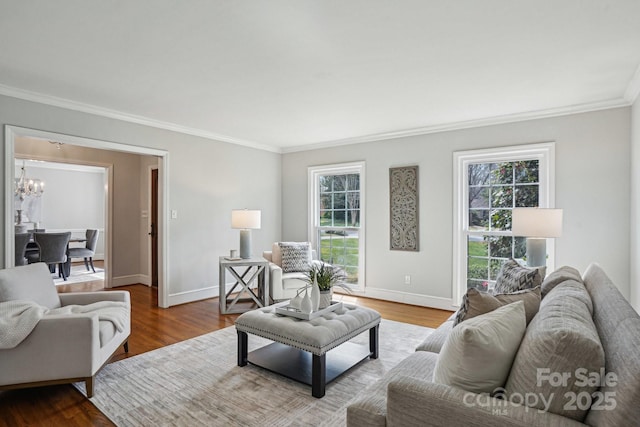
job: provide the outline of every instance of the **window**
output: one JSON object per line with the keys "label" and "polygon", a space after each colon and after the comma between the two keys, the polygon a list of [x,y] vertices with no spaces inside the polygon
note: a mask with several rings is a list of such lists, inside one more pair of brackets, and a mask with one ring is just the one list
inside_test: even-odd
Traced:
{"label": "window", "polygon": [[[454,217],[458,220],[454,230],[454,304],[459,304],[466,290],[471,287],[487,290],[492,288],[501,265],[508,258],[523,259],[525,255],[526,238],[513,236],[511,232],[511,212],[514,207],[551,207],[552,196],[553,144],[549,143],[495,149],[454,153],[454,178],[457,194],[454,204]],[[553,259],[553,245],[549,244],[548,249],[550,257],[548,264],[552,269]]]}
{"label": "window", "polygon": [[351,163],[309,168],[310,224],[309,228],[310,233],[309,239],[318,253],[318,258],[326,262],[342,267],[347,275],[347,284],[358,289],[363,289],[364,281],[364,176],[364,163]]}

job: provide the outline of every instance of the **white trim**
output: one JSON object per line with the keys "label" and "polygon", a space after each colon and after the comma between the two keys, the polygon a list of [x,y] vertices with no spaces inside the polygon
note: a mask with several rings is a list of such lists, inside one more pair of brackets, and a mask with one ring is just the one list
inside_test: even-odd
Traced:
{"label": "white trim", "polygon": [[289,153],[313,150],[347,145],[364,143],[444,132],[474,128],[547,118],[583,113],[630,106],[631,102],[621,98],[611,100],[528,112],[510,114],[464,121],[439,124],[416,128],[368,135],[296,146],[286,147],[281,148],[281,153]]}
{"label": "white trim", "polygon": [[[454,306],[451,298],[446,298],[412,293],[378,288],[367,287],[364,292],[353,292],[354,296],[360,296],[389,301],[425,307],[433,308],[450,311],[455,311],[456,307]],[[343,295],[350,295],[336,290],[335,293]]]}
{"label": "white trim", "polygon": [[634,74],[627,87],[624,95],[624,99],[631,105],[634,104],[640,93],[640,64]]}
{"label": "white trim", "polygon": [[359,239],[359,259],[358,274],[359,282],[358,287],[353,289],[364,290],[366,286],[366,250],[366,165],[365,161],[352,162],[308,167],[308,240],[311,244],[312,248],[318,250],[318,258],[320,258],[319,248],[316,235],[318,204],[317,190],[319,183],[319,176],[325,174],[338,175],[348,173],[358,173],[360,176],[360,216]]}
{"label": "white trim", "polygon": [[35,157],[29,156],[23,159],[20,157],[16,157],[16,167],[21,166],[23,160],[25,163],[25,167],[29,169],[38,168],[79,172],[100,174],[105,173],[104,166],[97,166],[74,163],[64,163],[56,161],[40,160],[35,160]]}
{"label": "white trim", "polygon": [[[160,226],[158,230],[159,254],[158,289],[158,306],[162,308],[169,308],[169,292],[167,280],[169,276],[169,247],[168,243],[169,227],[167,212],[169,204],[169,152],[165,150],[93,139],[37,130],[9,125],[5,125],[5,266],[12,265],[14,261],[14,239],[9,237],[14,234],[13,215],[13,185],[15,173],[14,157],[15,153],[15,138],[20,137],[40,138],[47,141],[52,140],[73,145],[154,156],[158,156],[159,184],[159,219]],[[105,262],[105,286],[110,287],[114,283],[108,263],[112,258],[112,227],[110,223],[113,217],[113,168],[111,164],[106,178],[108,182],[106,195],[107,199],[106,207],[105,242],[106,247]]]}
{"label": "white trim", "polygon": [[[539,165],[539,207],[555,208],[555,142],[550,142],[485,149],[453,152],[453,182],[454,186],[453,211],[453,243],[452,302],[457,306],[461,301],[466,288],[466,273],[467,248],[465,231],[468,224],[468,219],[466,214],[468,206],[468,199],[466,191],[468,180],[468,165],[475,163],[502,161],[513,161],[525,159],[537,159],[542,160]],[[550,238],[547,242],[548,261],[546,267],[552,272],[555,265],[555,240]]]}
{"label": "white trim", "polygon": [[276,153],[288,153],[391,139],[464,129],[568,115],[624,107],[631,105],[640,92],[639,73],[638,70],[629,84],[623,98],[567,106],[484,118],[433,125],[410,129],[379,133],[343,139],[325,141],[311,144],[285,147],[278,147],[254,141],[245,140],[204,130],[140,116],[75,101],[0,84],[0,94],[11,97],[86,113],[115,119],[204,138],[253,148]]}
{"label": "white trim", "polygon": [[79,102],[67,99],[26,90],[0,84],[0,94],[16,98],[39,103],[95,115],[143,125],[213,140],[235,144],[272,152],[281,153],[280,149],[272,146],[252,141],[244,140],[199,129],[137,115],[131,114],[94,105]]}
{"label": "white trim", "polygon": [[212,286],[210,287],[204,288],[175,293],[169,295],[169,302],[170,306],[172,306],[187,303],[206,299],[215,298],[219,296],[219,290],[218,286]]}
{"label": "white trim", "polygon": [[151,280],[148,275],[140,274],[135,274],[133,275],[127,275],[123,276],[113,277],[111,284],[111,287],[116,287],[132,285],[137,284],[149,285]]}

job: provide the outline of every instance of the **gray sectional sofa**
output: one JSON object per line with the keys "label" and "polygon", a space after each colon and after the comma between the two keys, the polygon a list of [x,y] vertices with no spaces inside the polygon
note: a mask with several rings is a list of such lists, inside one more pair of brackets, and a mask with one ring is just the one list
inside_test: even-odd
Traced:
{"label": "gray sectional sofa", "polygon": [[[527,328],[510,370],[507,382],[499,395],[477,394],[432,381],[434,369],[438,361],[439,353],[453,326],[453,316],[429,336],[413,353],[352,401],[347,410],[348,426],[543,426],[640,426],[640,317],[624,298],[602,269],[596,264],[591,264],[582,277],[577,270],[565,267],[549,275],[542,284],[542,299],[539,310]],[[536,398],[525,403],[519,396]],[[540,404],[544,399],[551,403],[545,406]],[[599,364],[604,364],[601,369],[594,369]],[[541,371],[549,375],[539,377]]]}

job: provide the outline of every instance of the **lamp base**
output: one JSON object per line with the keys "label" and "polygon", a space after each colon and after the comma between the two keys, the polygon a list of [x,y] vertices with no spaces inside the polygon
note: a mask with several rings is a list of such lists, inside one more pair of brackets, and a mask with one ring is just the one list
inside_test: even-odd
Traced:
{"label": "lamp base", "polygon": [[546,266],[546,238],[530,238],[532,237],[526,239],[526,246],[527,266],[532,267]]}
{"label": "lamp base", "polygon": [[247,259],[251,258],[251,229],[241,229],[240,232],[240,257],[243,259]]}

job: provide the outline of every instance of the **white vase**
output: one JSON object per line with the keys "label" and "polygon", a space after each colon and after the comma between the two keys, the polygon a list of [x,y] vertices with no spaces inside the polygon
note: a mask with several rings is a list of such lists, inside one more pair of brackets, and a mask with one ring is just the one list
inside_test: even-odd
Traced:
{"label": "white vase", "polygon": [[302,296],[301,298],[300,294],[296,294],[296,296],[290,300],[289,306],[294,307],[294,308],[299,309],[301,308]]}
{"label": "white vase", "polygon": [[333,292],[331,287],[328,291],[320,291],[319,309],[322,309],[327,307],[331,304],[332,298],[332,294]]}
{"label": "white vase", "polygon": [[307,289],[305,289],[305,293],[301,303],[300,309],[302,312],[307,314],[312,312],[312,308],[313,310],[311,299],[308,293]]}
{"label": "white vase", "polygon": [[315,277],[312,285],[311,288],[311,296],[310,296],[312,304],[312,309],[313,311],[317,311],[319,307],[320,297],[320,291],[317,283],[317,279]]}

